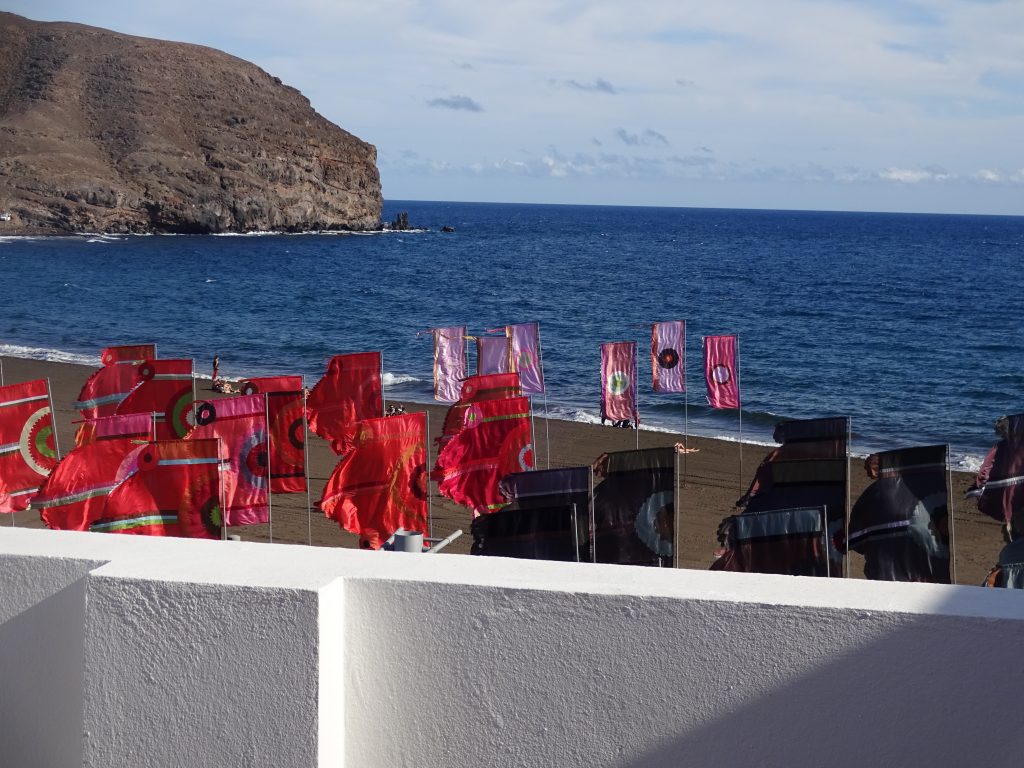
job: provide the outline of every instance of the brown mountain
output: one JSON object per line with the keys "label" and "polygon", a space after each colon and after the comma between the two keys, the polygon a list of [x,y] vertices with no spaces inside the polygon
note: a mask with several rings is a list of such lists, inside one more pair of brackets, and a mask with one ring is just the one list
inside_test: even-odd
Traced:
{"label": "brown mountain", "polygon": [[382,203],[375,148],[329,122],[297,91],[250,63],[210,48],[141,38],[70,23],[41,23],[0,11],[0,213],[9,212],[12,220],[0,222],[0,234],[43,232],[177,232],[198,233],[259,230],[370,229],[379,227]]}

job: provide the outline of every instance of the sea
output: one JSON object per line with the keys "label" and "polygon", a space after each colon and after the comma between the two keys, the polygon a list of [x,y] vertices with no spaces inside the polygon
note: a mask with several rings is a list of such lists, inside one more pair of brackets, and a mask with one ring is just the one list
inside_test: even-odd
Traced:
{"label": "sea", "polygon": [[[851,416],[855,453],[948,442],[955,466],[974,470],[995,438],[992,424],[1000,415],[1024,411],[1024,217],[387,201],[383,218],[407,211],[412,230],[361,234],[256,234],[225,236],[81,236],[26,238],[0,236],[0,354],[98,365],[103,346],[155,341],[160,357],[191,357],[206,376],[214,354],[228,377],[301,372],[312,385],[335,353],[382,350],[387,399],[432,401],[432,347],[429,328],[465,324],[472,335],[520,322],[539,321],[547,392],[533,399],[536,414],[599,424],[601,342],[637,340],[641,427],[770,444],[773,426],[782,419]],[[701,337],[733,333],[739,337],[742,410],[711,410],[704,396]],[[687,321],[686,394],[654,394],[650,378],[650,322],[681,319]]]}

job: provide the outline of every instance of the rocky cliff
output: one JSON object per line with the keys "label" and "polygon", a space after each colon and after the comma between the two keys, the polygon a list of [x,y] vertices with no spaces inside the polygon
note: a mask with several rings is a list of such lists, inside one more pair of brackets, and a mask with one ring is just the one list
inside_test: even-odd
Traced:
{"label": "rocky cliff", "polygon": [[0,234],[44,232],[164,232],[197,233],[262,230],[364,230],[379,227],[382,202],[375,148],[321,117],[302,94],[252,64],[213,49],[128,36],[77,24],[36,22],[0,12],[0,213],[10,212],[11,221],[0,221]]}

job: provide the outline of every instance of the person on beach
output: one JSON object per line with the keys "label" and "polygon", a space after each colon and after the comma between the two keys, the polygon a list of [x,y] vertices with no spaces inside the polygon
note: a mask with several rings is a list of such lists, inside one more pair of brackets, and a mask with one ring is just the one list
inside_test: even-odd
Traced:
{"label": "person on beach", "polygon": [[212,370],[212,380],[215,384],[217,380],[219,372],[219,355],[215,355],[213,359]]}

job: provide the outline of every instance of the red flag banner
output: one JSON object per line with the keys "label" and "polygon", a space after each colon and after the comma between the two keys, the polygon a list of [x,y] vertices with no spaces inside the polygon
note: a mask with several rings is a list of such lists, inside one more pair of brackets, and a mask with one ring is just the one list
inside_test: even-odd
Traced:
{"label": "red flag banner", "polygon": [[506,325],[506,333],[510,346],[510,369],[519,373],[524,395],[544,394],[545,389],[539,337],[539,322]]}
{"label": "red flag banner", "polygon": [[231,526],[266,523],[269,518],[268,495],[269,481],[266,395],[259,394],[241,396],[200,403],[196,411],[196,426],[188,435],[187,440],[221,439],[226,460],[222,478],[226,525]]}
{"label": "red flag banner", "polygon": [[242,395],[277,392],[294,392],[303,390],[303,380],[301,375],[286,375],[285,376],[263,377],[251,378],[241,383],[240,390]]}
{"label": "red flag banner", "polygon": [[90,524],[89,530],[96,532],[217,539],[221,537],[220,465],[219,440],[195,439],[150,442],[137,454],[138,469],[108,494],[101,517]]}
{"label": "red flag banner", "polygon": [[442,434],[436,441],[442,445],[462,428],[464,416],[469,405],[480,401],[518,397],[522,395],[518,373],[505,373],[469,377],[462,384],[459,400],[447,412],[442,428]]}
{"label": "red flag banner", "polygon": [[324,375],[311,391],[306,404],[310,429],[324,439],[332,443],[341,440],[346,433],[345,428],[356,421],[381,417],[383,413],[383,399],[381,381],[381,353],[376,352],[337,355],[332,358]]}
{"label": "red flag banner", "polygon": [[462,427],[441,449],[432,475],[439,485],[438,490],[444,496],[472,509],[475,514],[487,513],[505,506],[509,502],[499,490],[499,482],[505,475],[533,469],[533,447],[531,441],[530,408],[528,398],[518,397],[496,400],[486,400],[470,404],[464,413]]}
{"label": "red flag banner", "polygon": [[148,360],[136,368],[137,376],[135,385],[129,394],[116,408],[116,415],[146,413],[155,414],[157,440],[183,438],[192,427],[194,395],[193,388],[193,361],[189,359],[164,359],[160,360]]}
{"label": "red flag banner", "polygon": [[39,511],[42,520],[51,529],[85,531],[102,516],[107,497],[119,484],[136,471],[138,456],[150,441],[121,437],[104,437],[73,449],[58,463],[32,500],[32,509]]}
{"label": "red flag banner", "polygon": [[444,402],[453,402],[457,400],[461,383],[467,376],[466,341],[466,326],[458,326],[433,329],[434,364],[433,368],[434,382],[434,399]]}
{"label": "red flag banner", "polygon": [[652,323],[651,354],[653,385],[653,390],[657,392],[684,392],[686,388],[685,375],[685,321],[668,321]]}
{"label": "red flag banner", "polygon": [[602,424],[607,420],[614,422],[624,421],[638,423],[636,371],[636,342],[615,342],[601,344],[601,373],[602,379],[601,412]]}
{"label": "red flag banner", "polygon": [[510,341],[508,337],[501,337],[481,336],[476,338],[477,366],[477,375],[484,375],[510,372]]}
{"label": "red flag banner", "polygon": [[101,354],[101,361],[104,366],[108,366],[118,363],[125,363],[138,364],[150,360],[157,359],[156,344],[139,344],[133,345],[112,346],[104,349]]}
{"label": "red flag banner", "polygon": [[57,455],[48,382],[43,379],[0,387],[0,513],[11,513],[25,510],[45,478],[57,463]]}
{"label": "red flag banner", "polygon": [[270,439],[270,470],[271,474],[270,489],[272,493],[300,493],[306,491],[305,446],[304,392],[300,389],[296,391],[277,391],[267,392]]}
{"label": "red flag banner", "polygon": [[156,359],[156,345],[152,344],[107,347],[101,353],[102,367],[93,373],[84,385],[73,407],[80,411],[84,418],[91,419],[114,415],[117,406],[128,394],[137,382],[136,368],[148,359]]}
{"label": "red flag banner", "polygon": [[703,338],[705,378],[707,390],[707,397],[710,407],[718,409],[735,409],[740,407],[740,394],[738,374],[738,361],[737,338],[734,334],[723,336],[708,336]]}
{"label": "red flag banner", "polygon": [[424,412],[365,420],[347,426],[343,439],[344,453],[326,485],[318,505],[327,517],[336,521],[345,529],[359,535],[361,548],[378,549],[398,528],[425,533],[427,528],[426,419]]}
{"label": "red flag banner", "polygon": [[99,418],[85,421],[81,424],[76,432],[75,442],[78,447],[101,440],[117,438],[134,438],[140,440],[150,441],[154,439],[152,414],[126,414]]}

